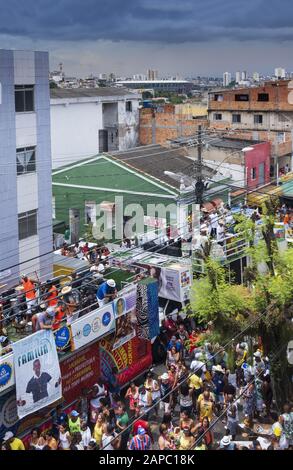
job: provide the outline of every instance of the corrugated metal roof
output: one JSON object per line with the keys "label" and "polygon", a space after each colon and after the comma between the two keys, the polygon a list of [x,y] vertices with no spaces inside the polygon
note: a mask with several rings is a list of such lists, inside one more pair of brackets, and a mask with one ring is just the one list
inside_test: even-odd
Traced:
{"label": "corrugated metal roof", "polygon": [[124,96],[133,95],[133,97],[140,97],[140,94],[130,92],[130,91],[123,88],[105,87],[98,88],[80,88],[72,89],[58,88],[54,88],[50,89],[50,99],[82,98],[101,97],[120,96]]}

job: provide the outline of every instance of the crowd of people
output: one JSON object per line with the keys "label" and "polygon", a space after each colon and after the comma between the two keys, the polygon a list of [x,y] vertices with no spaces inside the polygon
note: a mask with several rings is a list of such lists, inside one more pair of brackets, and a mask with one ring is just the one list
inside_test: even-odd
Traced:
{"label": "crowd of people", "polygon": [[88,268],[78,273],[72,272],[69,276],[58,278],[41,283],[25,274],[21,275],[20,283],[16,287],[5,292],[0,297],[0,355],[7,354],[11,349],[12,344],[10,337],[12,333],[29,334],[42,329],[50,329],[54,331],[64,324],[70,325],[75,317],[75,313],[81,316],[100,306],[114,299],[118,295],[115,280],[104,277],[109,266],[106,258],[110,253],[108,249],[95,247],[89,250],[88,244],[84,244],[79,248],[91,258],[95,256],[95,261],[91,260]]}
{"label": "crowd of people", "polygon": [[253,358],[249,358],[248,344],[244,341],[237,344],[232,351],[234,358],[232,370],[228,368],[229,354],[222,346],[209,343],[208,338],[214,326],[210,324],[203,330],[193,327],[189,320],[183,321],[179,314],[176,320],[168,319],[169,338],[165,348],[165,362],[146,372],[142,383],[131,382],[123,391],[119,384],[117,369],[113,369],[111,377],[106,381],[99,378],[91,391],[85,389],[74,407],[65,412],[61,403],[52,413],[52,423],[49,429],[33,429],[30,436],[23,441],[9,432],[5,434],[1,450],[152,450],[280,450],[293,448],[293,405],[288,402],[280,412],[275,406],[271,384],[269,359],[263,356],[261,343],[254,346]]}

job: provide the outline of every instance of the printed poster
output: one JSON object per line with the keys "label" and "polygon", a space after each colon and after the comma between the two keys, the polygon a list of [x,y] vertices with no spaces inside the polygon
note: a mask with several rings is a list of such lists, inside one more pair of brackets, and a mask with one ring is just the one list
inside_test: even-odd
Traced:
{"label": "printed poster", "polygon": [[43,408],[58,400],[62,397],[61,375],[55,340],[52,331],[46,330],[42,330],[13,344],[14,354],[14,366],[16,386],[16,392],[17,414],[20,419]]}
{"label": "printed poster", "polygon": [[137,285],[135,284],[124,289],[120,294],[118,298],[114,300],[113,305],[116,321],[116,332],[113,344],[113,350],[118,348],[129,341],[136,336],[136,326],[137,322],[136,313],[137,289]]}

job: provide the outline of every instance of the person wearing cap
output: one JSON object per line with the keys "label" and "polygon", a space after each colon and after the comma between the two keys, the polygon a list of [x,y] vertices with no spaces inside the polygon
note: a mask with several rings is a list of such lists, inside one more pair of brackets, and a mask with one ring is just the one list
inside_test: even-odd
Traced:
{"label": "person wearing cap", "polygon": [[70,434],[77,433],[77,432],[81,433],[81,421],[79,415],[79,414],[76,410],[72,410],[69,417],[68,421],[68,425],[70,433]]}
{"label": "person wearing cap", "polygon": [[25,447],[23,443],[19,438],[15,437],[13,433],[10,431],[8,431],[4,436],[3,440],[3,444],[11,450],[25,450]]}
{"label": "person wearing cap", "polygon": [[35,315],[34,316],[32,321],[36,331],[43,330],[52,330],[56,313],[55,308],[53,307],[48,307],[45,312],[41,312]]}
{"label": "person wearing cap", "polygon": [[129,446],[129,450],[143,450],[143,451],[152,449],[151,448],[151,439],[144,428],[142,427],[138,427],[137,434],[131,440]]}
{"label": "person wearing cap", "polygon": [[111,301],[115,298],[117,294],[116,283],[113,279],[108,279],[108,280],[102,283],[99,287],[97,291],[96,296],[98,303],[100,307]]}

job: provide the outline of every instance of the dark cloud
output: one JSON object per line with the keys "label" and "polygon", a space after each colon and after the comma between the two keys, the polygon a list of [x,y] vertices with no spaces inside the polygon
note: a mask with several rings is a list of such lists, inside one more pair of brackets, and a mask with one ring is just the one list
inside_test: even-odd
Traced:
{"label": "dark cloud", "polygon": [[163,0],[8,0],[0,0],[0,32],[5,35],[18,36],[39,40],[66,40],[70,41],[89,40],[98,40],[146,42],[155,41],[167,43],[201,42],[225,38],[242,41],[258,39],[277,40],[293,40],[293,7],[292,0]]}

